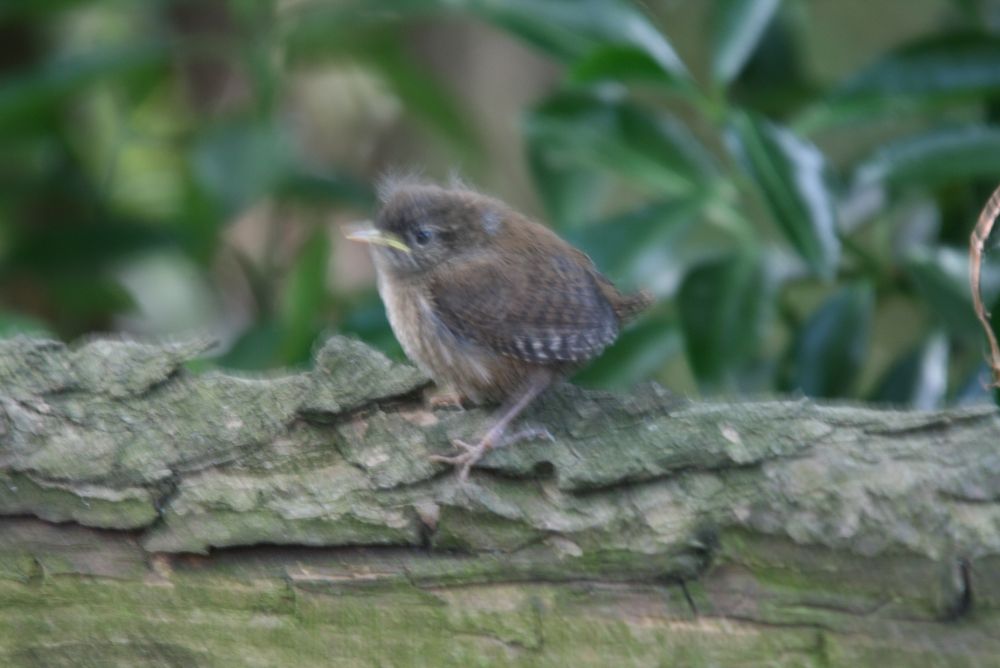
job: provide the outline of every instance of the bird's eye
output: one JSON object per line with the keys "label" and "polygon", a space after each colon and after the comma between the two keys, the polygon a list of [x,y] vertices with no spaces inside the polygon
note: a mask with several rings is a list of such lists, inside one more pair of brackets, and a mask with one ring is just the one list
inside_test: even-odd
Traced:
{"label": "bird's eye", "polygon": [[414,241],[418,245],[423,246],[430,242],[433,236],[432,232],[428,228],[420,227],[415,230],[413,237]]}

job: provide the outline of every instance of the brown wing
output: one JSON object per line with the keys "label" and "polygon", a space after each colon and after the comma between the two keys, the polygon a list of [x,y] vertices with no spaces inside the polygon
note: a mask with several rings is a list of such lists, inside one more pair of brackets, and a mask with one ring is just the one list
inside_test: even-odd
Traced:
{"label": "brown wing", "polygon": [[459,340],[482,346],[496,353],[537,364],[580,363],[593,358],[615,339],[618,333],[619,323],[612,306],[602,292],[590,270],[566,254],[473,261],[442,272],[431,281],[431,291],[438,320]]}
{"label": "brown wing", "polygon": [[570,251],[583,263],[590,268],[592,274],[602,294],[609,302],[618,320],[620,325],[629,322],[648,308],[653,302],[653,294],[645,289],[633,294],[622,294],[612,282],[598,272],[587,255],[577,249],[570,247]]}

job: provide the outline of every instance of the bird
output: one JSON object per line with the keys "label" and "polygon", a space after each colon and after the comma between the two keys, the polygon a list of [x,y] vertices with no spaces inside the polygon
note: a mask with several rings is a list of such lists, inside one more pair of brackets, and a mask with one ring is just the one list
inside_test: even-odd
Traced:
{"label": "bird", "polygon": [[453,439],[456,454],[430,456],[433,461],[455,466],[462,484],[467,481],[472,467],[491,450],[530,438],[553,438],[546,429],[530,428],[510,432],[511,424],[535,398],[554,383],[590,362],[617,338],[624,324],[649,307],[653,299],[647,290],[625,295],[600,273],[588,256],[544,225],[524,215],[502,201],[458,182],[445,185],[406,178],[385,180],[378,188],[378,207],[373,221],[352,227],[346,238],[368,244],[376,271],[377,286],[391,327],[408,358],[437,383],[444,402],[455,401],[473,405],[501,405],[489,428],[476,443]]}

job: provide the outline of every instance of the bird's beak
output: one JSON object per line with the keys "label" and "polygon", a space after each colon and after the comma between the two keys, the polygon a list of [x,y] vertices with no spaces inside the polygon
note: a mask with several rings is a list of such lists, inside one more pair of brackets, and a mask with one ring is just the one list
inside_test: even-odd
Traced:
{"label": "bird's beak", "polygon": [[400,239],[396,236],[390,233],[381,231],[369,224],[362,224],[349,229],[346,235],[347,239],[354,241],[385,246],[399,250],[406,253],[410,253],[411,249]]}

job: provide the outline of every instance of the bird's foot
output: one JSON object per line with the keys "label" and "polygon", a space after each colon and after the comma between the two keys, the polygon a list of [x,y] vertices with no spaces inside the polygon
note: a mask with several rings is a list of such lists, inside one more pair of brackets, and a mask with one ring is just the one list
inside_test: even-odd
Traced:
{"label": "bird's foot", "polygon": [[429,460],[453,465],[459,471],[459,481],[464,484],[468,479],[471,468],[488,453],[491,449],[508,446],[524,440],[554,440],[553,436],[547,429],[529,426],[510,434],[495,434],[492,429],[479,443],[474,445],[459,439],[453,439],[452,444],[463,452],[453,455],[431,455]]}
{"label": "bird's foot", "polygon": [[462,484],[467,481],[471,467],[483,457],[494,445],[488,438],[483,438],[476,446],[459,439],[454,439],[451,444],[463,451],[451,456],[442,455],[430,455],[431,461],[439,462],[453,465],[459,473],[459,479]]}

